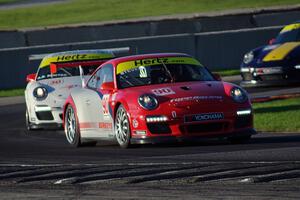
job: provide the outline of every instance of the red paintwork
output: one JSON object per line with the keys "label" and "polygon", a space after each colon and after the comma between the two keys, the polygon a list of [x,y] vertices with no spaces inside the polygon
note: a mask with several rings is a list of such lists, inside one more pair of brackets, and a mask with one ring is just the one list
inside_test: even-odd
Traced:
{"label": "red paintwork", "polygon": [[29,74],[28,76],[27,74],[26,81],[28,82],[35,81],[36,77],[36,74]]}
{"label": "red paintwork", "polygon": [[[118,89],[116,82],[116,74],[114,77],[114,90],[107,90],[102,92],[106,94],[110,92],[109,104],[113,112],[112,116],[114,120],[116,110],[121,103],[127,111],[130,122],[131,133],[132,138],[139,138],[144,137],[151,138],[163,136],[173,136],[177,137],[222,135],[226,136],[226,134],[245,129],[253,128],[253,119],[252,115],[249,123],[247,126],[237,129],[234,126],[237,117],[236,110],[251,109],[251,102],[239,103],[234,102],[230,95],[230,90],[234,87],[238,87],[236,85],[216,80],[217,81],[201,82],[187,82],[175,83],[159,84],[135,87],[123,89]],[[163,96],[156,96],[160,106],[153,110],[145,110],[139,105],[137,100],[140,95],[149,93],[153,95],[153,89],[158,89],[161,88],[168,88],[176,93]],[[171,130],[171,133],[165,134],[159,134],[151,133],[147,126],[145,117],[151,115],[162,115],[167,116],[169,120],[166,122],[169,126]],[[103,64],[111,63],[116,68],[118,64],[126,61],[151,58],[188,56],[189,55],[181,54],[169,53],[167,54],[154,54],[130,56],[110,60]],[[186,127],[192,124],[204,124],[213,123],[216,122],[221,122],[227,124],[221,131],[210,132],[188,133]],[[188,115],[204,113],[216,113],[224,113],[224,119],[219,120],[215,120],[192,122],[184,122],[184,116]],[[186,97],[193,97],[198,96],[223,97],[219,100],[218,98],[209,100],[205,99],[199,100],[176,101],[175,99]],[[141,131],[146,131],[146,135],[141,136],[135,133],[136,130]],[[133,127],[133,120],[138,123],[138,126]],[[114,101],[112,101],[112,95],[115,94],[116,96]],[[73,104],[70,98],[66,102]],[[184,86],[189,88],[189,90],[182,89]],[[172,116],[172,112],[176,112],[176,116]]]}

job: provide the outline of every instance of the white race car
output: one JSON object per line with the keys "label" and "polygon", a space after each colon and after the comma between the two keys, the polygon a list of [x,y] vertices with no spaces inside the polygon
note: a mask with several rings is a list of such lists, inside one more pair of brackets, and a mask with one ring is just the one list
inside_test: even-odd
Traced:
{"label": "white race car", "polygon": [[128,53],[130,49],[126,47],[124,48],[107,49],[97,50],[80,50],[61,52],[44,55],[32,55],[30,59],[34,60],[37,59],[42,59],[36,74],[30,74],[26,77],[28,83],[25,92],[26,108],[26,126],[28,130],[39,129],[62,128],[62,112],[63,106],[72,89],[84,86],[84,81],[88,79],[93,71],[104,62],[115,57],[115,53]]}

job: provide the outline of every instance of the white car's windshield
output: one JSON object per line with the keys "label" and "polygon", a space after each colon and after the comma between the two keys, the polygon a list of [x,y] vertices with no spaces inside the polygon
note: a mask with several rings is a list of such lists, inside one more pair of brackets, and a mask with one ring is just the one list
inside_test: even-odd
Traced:
{"label": "white car's windshield", "polygon": [[[80,74],[79,66],[65,67],[58,67],[55,73],[51,73],[50,68],[49,66],[45,66],[47,67],[40,68],[37,75],[37,80],[40,80],[53,78],[68,77],[75,76],[79,76]],[[94,70],[99,66],[97,65],[92,65],[90,66],[86,66],[82,67],[85,76],[86,75],[91,75]]]}

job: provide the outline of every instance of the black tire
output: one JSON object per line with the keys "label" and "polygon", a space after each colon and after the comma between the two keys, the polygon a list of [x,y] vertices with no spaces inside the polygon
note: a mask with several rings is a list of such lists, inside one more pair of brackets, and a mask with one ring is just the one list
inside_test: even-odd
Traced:
{"label": "black tire", "polygon": [[30,124],[28,111],[26,108],[26,112],[25,116],[26,120],[25,118],[26,122],[26,127],[27,131],[31,131],[35,129],[32,128],[31,122]]}
{"label": "black tire", "polygon": [[80,131],[77,116],[73,107],[71,106],[73,105],[68,105],[65,114],[65,127],[64,129],[67,141],[68,141],[68,143],[75,147],[79,147],[82,146],[80,134]]}
{"label": "black tire", "polygon": [[114,129],[116,137],[116,139],[121,148],[128,148],[131,146],[130,141],[131,137],[131,133],[129,120],[127,115],[127,111],[125,109],[122,105],[120,105],[117,110],[115,120],[115,125]]}
{"label": "black tire", "polygon": [[249,142],[250,138],[251,140],[251,135],[248,135],[244,136],[238,136],[230,137],[227,139],[231,142],[229,143],[236,144],[241,144]]}

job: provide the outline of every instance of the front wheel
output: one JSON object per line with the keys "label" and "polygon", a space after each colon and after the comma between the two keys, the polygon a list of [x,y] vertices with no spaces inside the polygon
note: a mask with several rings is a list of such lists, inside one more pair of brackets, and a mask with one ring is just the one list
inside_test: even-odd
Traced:
{"label": "front wheel", "polygon": [[128,148],[130,145],[131,134],[129,121],[126,110],[125,109],[122,105],[120,105],[116,113],[115,124],[115,133],[118,144],[123,148]]}
{"label": "front wheel", "polygon": [[25,119],[26,117],[25,121],[26,119],[26,129],[29,131],[33,130],[32,129],[31,124],[29,120],[29,117],[28,110],[26,110]]}
{"label": "front wheel", "polygon": [[77,147],[81,146],[81,143],[80,132],[77,117],[73,107],[70,105],[68,105],[68,106],[65,113],[65,128],[64,128],[67,141],[68,141],[68,143],[75,147]]}

